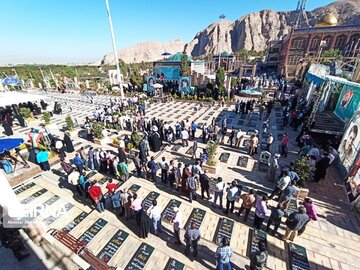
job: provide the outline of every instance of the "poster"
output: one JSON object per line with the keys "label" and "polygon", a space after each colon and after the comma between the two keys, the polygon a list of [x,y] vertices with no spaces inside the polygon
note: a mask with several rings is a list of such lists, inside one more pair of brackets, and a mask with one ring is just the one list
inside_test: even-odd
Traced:
{"label": "poster", "polygon": [[360,149],[360,113],[357,113],[351,120],[348,124],[341,142],[338,151],[339,151],[339,155],[341,162],[344,167],[348,172],[350,171],[350,167],[354,164],[355,158]]}
{"label": "poster", "polygon": [[180,93],[189,94],[193,94],[191,88],[191,78],[189,77],[181,77],[180,81],[179,88]]}
{"label": "poster", "polygon": [[180,68],[177,66],[162,66],[158,67],[155,67],[155,76],[157,80],[165,80],[169,81],[178,80],[180,79]]}
{"label": "poster", "polygon": [[154,85],[156,82],[156,80],[154,76],[146,76],[147,88],[147,92],[151,93],[155,91]]}
{"label": "poster", "polygon": [[357,110],[359,105],[360,99],[360,87],[353,86],[347,85],[345,84],[341,92],[335,109],[335,113],[338,117],[344,121],[346,121],[350,119]]}

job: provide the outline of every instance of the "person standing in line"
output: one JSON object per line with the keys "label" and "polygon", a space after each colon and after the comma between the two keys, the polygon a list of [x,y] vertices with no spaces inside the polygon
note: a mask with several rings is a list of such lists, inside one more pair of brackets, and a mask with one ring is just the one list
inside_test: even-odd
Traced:
{"label": "person standing in line", "polygon": [[238,216],[240,216],[245,209],[245,214],[243,220],[245,222],[247,221],[249,213],[250,213],[251,209],[254,205],[256,200],[256,198],[254,194],[254,190],[252,188],[249,192],[249,194],[243,194],[239,197],[242,199],[242,204],[238,212]]}
{"label": "person standing in line", "polygon": [[223,191],[225,187],[226,184],[224,183],[222,178],[218,176],[217,183],[215,186],[214,198],[213,207],[216,208],[217,199],[219,198],[219,205],[220,209],[223,209],[223,203],[222,205],[223,197]]}
{"label": "person standing in line", "polygon": [[277,231],[280,226],[282,217],[283,217],[285,213],[280,204],[279,203],[276,207],[272,207],[271,209],[271,213],[267,223],[266,232],[270,232],[270,227],[273,223],[274,224],[274,228],[270,234],[274,236],[277,232]]}
{"label": "person standing in line", "polygon": [[324,151],[323,156],[320,160],[316,162],[315,167],[314,178],[314,182],[318,182],[322,179],[325,179],[326,177],[326,171],[330,164],[330,159],[327,152],[325,152]]}
{"label": "person standing in line", "polygon": [[155,235],[157,235],[162,232],[161,219],[161,210],[159,206],[157,205],[157,201],[155,200],[152,201],[152,205],[147,211],[147,212],[152,222],[152,230]]}
{"label": "person standing in line", "polygon": [[192,148],[192,153],[193,151],[192,155],[192,159],[196,159],[196,154],[198,147],[198,145],[196,141],[194,139],[194,142]]}
{"label": "person standing in line", "polygon": [[283,171],[283,177],[279,179],[276,186],[269,197],[269,199],[274,199],[272,198],[276,195],[280,195],[278,196],[280,197],[282,193],[289,184],[291,181],[291,177],[290,179],[289,172],[287,171]]}
{"label": "person standing in line", "polygon": [[158,168],[156,162],[155,163],[155,158],[152,156],[151,155],[151,159],[147,164],[148,169],[149,167],[152,182],[156,183],[156,176]]}
{"label": "person standing in line", "polygon": [[79,153],[76,153],[75,155],[75,159],[74,157],[73,162],[81,175],[82,175],[84,168],[84,162],[82,158],[80,157]]}
{"label": "person standing in line", "polygon": [[80,183],[79,181],[81,176],[80,177],[80,173],[75,170],[76,171],[74,171],[68,175],[68,183],[72,185],[76,190],[81,197],[82,195],[82,193]]}
{"label": "person standing in line", "polygon": [[262,198],[257,198],[255,202],[255,212],[254,223],[254,227],[257,229],[261,229],[261,226],[267,214],[268,210],[268,197],[264,195]]}
{"label": "person standing in line", "polygon": [[279,203],[284,211],[286,211],[287,210],[289,205],[292,198],[297,198],[300,192],[300,190],[296,185],[291,182],[290,182],[286,188],[285,188],[280,197],[279,202]]}
{"label": "person standing in line", "polygon": [[180,245],[181,245],[180,234],[180,229],[182,226],[182,215],[180,212],[178,207],[174,207],[173,210],[175,214],[174,218],[172,221],[174,232],[175,244]]}
{"label": "person standing in line", "polygon": [[289,215],[289,216],[286,221],[286,231],[284,237],[283,235],[283,240],[286,241],[294,241],[295,238],[299,230],[303,228],[304,225],[308,222],[309,218],[307,214],[306,213],[306,208],[303,206],[299,206],[297,211]]}
{"label": "person standing in line", "polygon": [[105,211],[105,200],[100,186],[98,185],[97,181],[93,181],[91,186],[88,191],[91,198],[92,198],[95,203],[97,208],[100,213]]}
{"label": "person standing in line", "polygon": [[271,158],[270,165],[268,169],[267,174],[266,176],[268,181],[272,182],[276,182],[275,181],[277,177],[277,172],[279,168],[279,159],[281,156],[280,154],[276,153],[275,154],[275,155]]}
{"label": "person standing in line", "polygon": [[260,241],[259,243],[258,241],[258,249],[260,250],[254,253],[250,256],[250,270],[263,270],[266,265],[268,257],[268,253],[266,245],[264,242]]}
{"label": "person standing in line", "polygon": [[175,184],[176,190],[179,190],[181,186],[182,172],[182,163],[180,162],[178,162],[178,166],[176,167],[175,168]]}
{"label": "person standing in line", "polygon": [[232,181],[231,184],[227,184],[229,185],[226,190],[227,191],[227,195],[226,200],[227,198],[226,206],[226,210],[224,211],[227,216],[229,212],[229,208],[230,208],[230,212],[233,213],[235,201],[236,199],[236,195],[238,191],[238,189],[236,185],[236,181]]}
{"label": "person standing in line", "polygon": [[133,158],[133,160],[136,170],[138,178],[139,177],[141,177],[141,171],[142,167],[140,158],[139,157],[139,153],[137,152],[135,152],[135,154]]}
{"label": "person standing in line", "polygon": [[195,140],[195,135],[197,127],[197,125],[193,120],[191,126],[192,139]]}
{"label": "person standing in line", "polygon": [[139,198],[138,197],[136,193],[134,193],[132,197],[133,197],[133,199],[131,203],[130,209],[132,209],[133,210],[135,214],[135,218],[139,226],[140,218],[140,213],[142,210],[142,200]]}
{"label": "person standing in line", "polygon": [[183,147],[187,147],[188,146],[189,134],[187,130],[185,129],[184,128],[181,132],[181,136],[182,142]]}
{"label": "person standing in line", "polygon": [[200,234],[200,230],[196,227],[196,223],[192,221],[190,226],[186,231],[184,237],[184,238],[186,242],[185,255],[188,256],[190,255],[190,251],[191,249],[193,250],[193,254],[192,254],[194,258],[197,257],[198,251],[197,246],[198,248],[198,241],[199,241],[201,237]]}
{"label": "person standing in line", "polygon": [[198,188],[198,183],[199,177],[196,173],[193,177],[188,178],[187,183],[189,195],[189,201],[191,204],[193,199],[196,200],[196,192]]}
{"label": "person standing in line", "polygon": [[192,175],[190,168],[190,164],[185,164],[185,166],[182,173],[181,188],[181,189],[183,193],[187,193],[188,192],[187,189],[187,183],[189,178],[193,176]]}
{"label": "person standing in line", "polygon": [[90,170],[94,170],[95,169],[94,158],[94,154],[93,147],[90,147],[87,155],[88,157],[88,167]]}
{"label": "person standing in line", "polygon": [[207,175],[208,171],[206,168],[204,171],[204,173],[200,174],[200,179],[201,195],[203,200],[205,198],[204,193],[208,194],[207,195],[207,200],[211,200],[213,198],[211,197],[210,196],[210,190],[209,192],[210,186],[210,177]]}
{"label": "person standing in line", "polygon": [[306,212],[309,218],[308,220],[302,227],[298,232],[298,236],[299,236],[304,233],[305,230],[307,225],[310,221],[317,221],[318,219],[316,207],[312,200],[309,198],[305,198],[303,202],[304,203],[302,203],[306,210]]}
{"label": "person standing in line", "polygon": [[174,164],[174,160],[170,160],[168,172],[168,178],[170,187],[173,187],[175,182],[175,171],[176,169]]}
{"label": "person standing in line", "polygon": [[161,169],[161,180],[163,184],[166,184],[168,179],[167,180],[168,174],[169,166],[167,162],[166,163],[166,158],[164,157],[162,157],[162,161],[159,164],[159,165]]}
{"label": "person standing in line", "polygon": [[48,161],[49,157],[48,156],[48,152],[44,149],[39,149],[41,150],[37,153],[36,158],[37,162],[39,163],[40,167],[43,171],[48,171],[50,170],[50,166]]}
{"label": "person standing in line", "polygon": [[269,135],[266,142],[267,146],[266,144],[266,151],[270,152],[270,148],[274,140],[274,138],[272,134],[273,133],[269,133]]}
{"label": "person standing in line", "polygon": [[88,170],[88,156],[85,152],[85,151],[84,147],[81,147],[79,153],[81,158],[84,162],[84,168],[87,172]]}
{"label": "person standing in line", "polygon": [[120,200],[122,207],[122,213],[121,215],[127,220],[129,217],[131,198],[131,196],[127,189],[124,189],[122,193],[120,195]]}
{"label": "person standing in line", "polygon": [[216,261],[216,270],[232,270],[232,265],[230,260],[233,254],[233,252],[230,246],[230,242],[227,237],[223,237],[222,242],[222,246],[217,248],[215,255]]}

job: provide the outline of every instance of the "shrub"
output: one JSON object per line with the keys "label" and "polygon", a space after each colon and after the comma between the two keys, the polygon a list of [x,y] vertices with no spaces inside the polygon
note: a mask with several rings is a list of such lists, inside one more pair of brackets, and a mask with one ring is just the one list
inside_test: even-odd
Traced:
{"label": "shrub", "polygon": [[31,113],[30,109],[28,108],[20,108],[20,114],[26,119],[30,117]]}
{"label": "shrub", "polygon": [[116,145],[119,145],[119,139],[117,137],[113,137],[112,139],[112,143]]}
{"label": "shrub", "polygon": [[294,166],[294,170],[299,176],[300,180],[298,181],[298,185],[302,187],[304,187],[305,183],[308,179],[310,175],[310,167],[308,161],[306,157],[302,157],[295,162]]}
{"label": "shrub", "polygon": [[71,131],[74,129],[74,123],[71,116],[69,114],[68,117],[67,115],[65,119],[66,125],[68,130]]}
{"label": "shrub", "polygon": [[143,138],[138,132],[134,132],[131,136],[131,139],[133,143],[133,147],[137,148],[138,149],[140,148],[140,144]]}
{"label": "shrub", "polygon": [[216,157],[218,145],[218,143],[211,141],[210,140],[207,144],[206,149],[208,156],[207,165],[211,166],[215,166],[216,164]]}
{"label": "shrub", "polygon": [[134,147],[133,143],[129,142],[127,145],[127,149],[130,150],[134,148]]}
{"label": "shrub", "polygon": [[45,124],[49,124],[51,121],[51,116],[50,112],[44,112],[42,116],[42,118],[45,122]]}
{"label": "shrub", "polygon": [[99,123],[95,123],[93,126],[93,130],[95,138],[99,139],[99,140],[104,138],[104,135],[103,137],[102,131],[104,127],[103,125]]}

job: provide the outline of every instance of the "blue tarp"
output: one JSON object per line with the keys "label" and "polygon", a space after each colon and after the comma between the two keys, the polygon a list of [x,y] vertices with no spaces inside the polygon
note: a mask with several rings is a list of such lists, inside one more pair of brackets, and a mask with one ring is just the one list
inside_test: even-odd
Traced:
{"label": "blue tarp", "polygon": [[8,138],[4,139],[0,139],[0,154],[4,152],[5,151],[9,151],[15,148],[20,146],[24,141],[22,138]]}
{"label": "blue tarp", "polygon": [[2,82],[3,85],[16,85],[21,84],[21,81],[19,80],[15,77],[7,77],[3,79]]}
{"label": "blue tarp", "polygon": [[309,73],[306,74],[306,79],[310,82],[312,82],[317,85],[319,85],[317,86],[321,85],[324,81],[325,80],[313,74]]}

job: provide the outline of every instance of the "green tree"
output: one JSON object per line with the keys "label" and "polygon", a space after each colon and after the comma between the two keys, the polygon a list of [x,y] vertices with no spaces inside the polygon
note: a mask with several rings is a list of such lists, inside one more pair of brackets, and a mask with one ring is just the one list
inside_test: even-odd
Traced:
{"label": "green tree", "polygon": [[340,51],[338,50],[340,49],[334,49],[332,50],[326,50],[321,53],[321,57],[328,58],[334,58],[339,59],[341,55]]}
{"label": "green tree", "polygon": [[225,78],[225,71],[223,67],[222,67],[218,68],[218,69],[216,73],[216,83],[219,89],[222,86],[224,86]]}
{"label": "green tree", "polygon": [[184,51],[181,59],[181,60],[180,68],[181,76],[190,76],[191,74],[191,70],[189,65],[188,58],[187,54]]}

